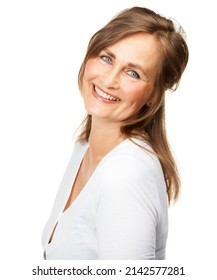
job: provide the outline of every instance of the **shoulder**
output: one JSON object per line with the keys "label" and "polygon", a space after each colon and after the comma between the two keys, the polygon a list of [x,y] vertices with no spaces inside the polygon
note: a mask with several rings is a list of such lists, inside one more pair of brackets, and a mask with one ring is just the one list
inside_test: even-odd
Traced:
{"label": "shoulder", "polygon": [[151,151],[151,147],[144,143],[140,141],[136,143],[128,140],[118,146],[102,160],[101,165],[98,171],[98,181],[100,186],[103,191],[111,193],[111,192],[118,193],[126,192],[135,193],[135,192],[144,196],[148,196],[156,201],[156,197],[165,199],[166,195],[166,189],[165,182],[162,169],[159,161],[157,157]]}
{"label": "shoulder", "polygon": [[88,142],[84,141],[75,141],[73,144],[73,151],[74,153],[79,152],[80,152],[86,149],[88,145]]}
{"label": "shoulder", "polygon": [[161,166],[158,159],[151,151],[151,147],[143,143],[134,143],[129,140],[116,147],[117,148],[107,155],[102,161],[96,177],[97,181],[98,197],[101,204],[106,205],[110,203],[120,205],[127,203],[128,207],[133,204],[137,208],[145,209],[151,213],[153,213],[155,217],[159,217],[160,209],[167,207],[166,186]]}
{"label": "shoulder", "polygon": [[74,142],[73,142],[71,155],[70,162],[77,162],[77,161],[79,162],[82,158],[88,146],[88,142],[84,141],[76,141]]}
{"label": "shoulder", "polygon": [[162,169],[159,161],[156,155],[152,154],[152,148],[147,144],[140,140],[134,139],[132,140],[126,140],[120,144],[113,150],[102,160],[101,167],[102,172],[105,168],[109,172],[114,172],[120,174],[124,174],[125,176],[132,175],[136,175],[147,176],[149,175],[156,176],[157,174],[162,175]]}

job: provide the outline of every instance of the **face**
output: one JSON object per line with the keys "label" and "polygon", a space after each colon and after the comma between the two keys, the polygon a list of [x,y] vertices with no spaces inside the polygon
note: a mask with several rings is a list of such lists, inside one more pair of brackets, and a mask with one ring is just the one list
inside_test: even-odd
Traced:
{"label": "face", "polygon": [[110,46],[102,50],[97,57],[90,58],[86,63],[81,90],[86,110],[94,118],[98,118],[105,119],[111,122],[117,122],[121,124],[122,122],[136,113],[146,104],[151,103],[153,96],[153,92],[156,76],[160,61],[160,54],[157,43],[152,35],[142,33],[138,33],[125,38]]}

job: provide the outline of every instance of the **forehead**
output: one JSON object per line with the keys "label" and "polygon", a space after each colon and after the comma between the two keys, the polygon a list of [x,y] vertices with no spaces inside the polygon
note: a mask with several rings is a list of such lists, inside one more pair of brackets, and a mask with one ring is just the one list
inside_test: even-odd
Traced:
{"label": "forehead", "polygon": [[138,64],[142,67],[149,72],[155,71],[159,67],[161,59],[161,56],[159,44],[156,38],[152,35],[145,33],[137,33],[122,39],[116,43],[106,48],[108,50],[114,54],[116,59],[124,62],[130,64],[130,63],[134,64]]}

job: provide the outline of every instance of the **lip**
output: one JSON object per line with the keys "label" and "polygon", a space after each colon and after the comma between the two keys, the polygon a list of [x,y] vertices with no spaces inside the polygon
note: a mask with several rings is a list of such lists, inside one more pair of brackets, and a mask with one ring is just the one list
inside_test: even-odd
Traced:
{"label": "lip", "polygon": [[[99,100],[103,102],[113,104],[117,103],[121,101],[120,98],[116,97],[117,96],[111,95],[112,94],[106,92],[100,88],[101,87],[95,85],[94,83],[93,86],[93,96]],[[118,99],[116,100],[110,100],[100,95],[96,92],[95,87],[96,87],[101,91],[102,91],[106,94],[112,97],[113,98]]]}

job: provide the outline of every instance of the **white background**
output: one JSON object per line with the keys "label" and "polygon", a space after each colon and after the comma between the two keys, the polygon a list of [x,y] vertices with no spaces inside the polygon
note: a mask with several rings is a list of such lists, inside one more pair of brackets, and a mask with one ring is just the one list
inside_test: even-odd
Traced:
{"label": "white background", "polygon": [[[167,261],[179,265],[183,262],[188,267],[189,279],[196,279],[195,274],[212,275],[210,266],[214,263],[216,247],[216,215],[217,211],[216,192],[217,185],[216,178],[216,84],[217,46],[215,38],[216,34],[216,17],[214,5],[215,1],[163,1],[159,0],[145,1],[134,0],[119,1],[115,0],[105,1],[94,0],[90,1],[48,0],[24,0],[16,1],[0,1],[0,176],[0,253],[3,264],[1,272],[5,279],[11,279],[13,274],[26,273],[31,277],[31,269],[42,261],[41,234],[51,210],[52,204],[71,153],[73,134],[85,115],[77,85],[77,74],[91,35],[105,24],[120,10],[137,5],[150,8],[168,17],[174,18],[183,26],[187,33],[190,52],[190,59],[179,88],[175,93],[169,95],[167,101],[167,123],[169,139],[175,153],[182,176],[182,192],[179,202],[169,210],[170,224],[167,251]],[[206,268],[195,265],[202,262]],[[198,267],[196,272],[193,267]]]}

